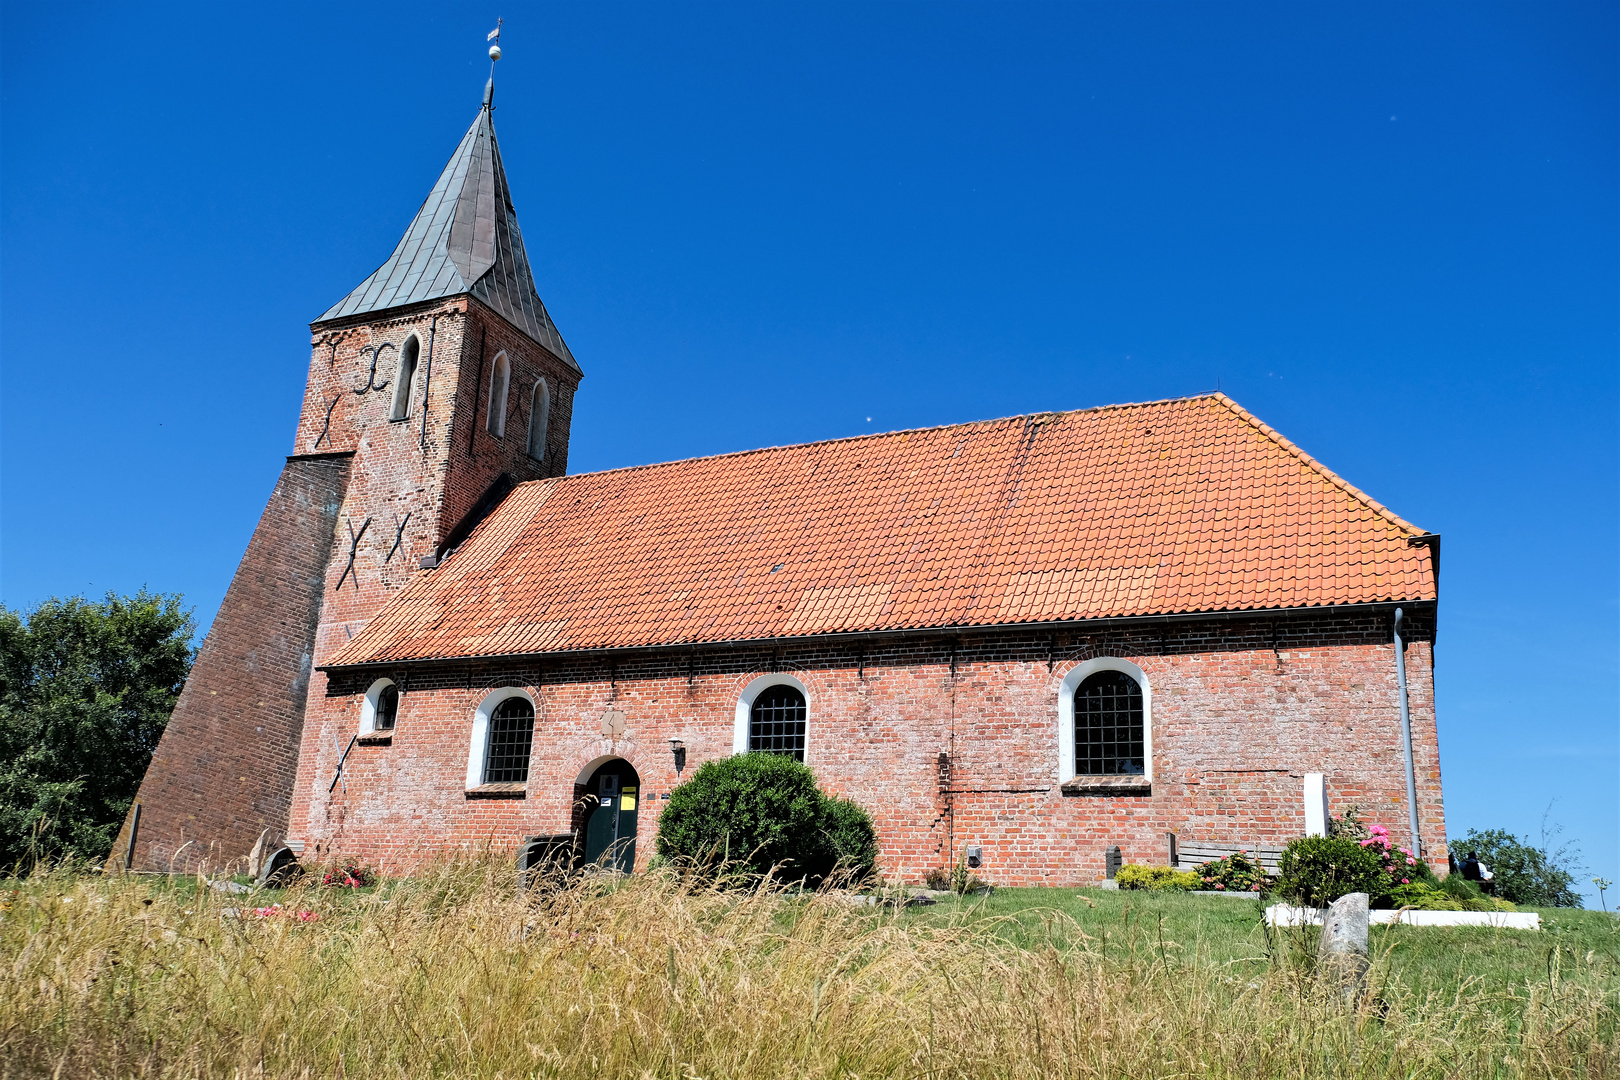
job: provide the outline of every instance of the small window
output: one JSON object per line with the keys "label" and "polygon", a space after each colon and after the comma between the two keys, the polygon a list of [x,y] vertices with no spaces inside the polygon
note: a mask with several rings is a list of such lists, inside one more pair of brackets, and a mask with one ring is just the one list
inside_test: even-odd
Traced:
{"label": "small window", "polygon": [[399,703],[399,692],[396,686],[388,685],[378,695],[373,718],[373,731],[391,731],[395,727]]}
{"label": "small window", "polygon": [[379,678],[370,685],[362,699],[359,733],[362,737],[375,734],[391,733],[396,724],[400,698],[399,689],[391,679]]}
{"label": "small window", "polygon": [[545,457],[547,427],[549,415],[550,396],[547,382],[543,378],[538,380],[532,393],[529,428],[528,453],[531,458],[542,461]]}
{"label": "small window", "polygon": [[420,352],[419,339],[413,335],[407,339],[401,351],[390,417],[393,421],[409,418],[413,385]]}
{"label": "small window", "polygon": [[1125,672],[1107,670],[1096,672],[1085,679],[1074,693],[1075,748],[1075,774],[1080,775],[1144,775],[1146,770],[1145,754],[1143,694],[1137,681]]}
{"label": "small window", "polygon": [[502,700],[490,715],[488,741],[484,783],[500,783],[523,782],[527,781],[535,715],[533,706],[525,697],[517,696]]}
{"label": "small window", "polygon": [[764,689],[754,700],[751,710],[748,751],[792,756],[801,763],[804,759],[806,727],[806,703],[804,695],[798,688],[790,685],[775,685]]}
{"label": "small window", "polygon": [[487,425],[488,432],[498,438],[503,437],[510,378],[510,365],[506,354],[502,352],[496,358],[494,363],[489,394]]}

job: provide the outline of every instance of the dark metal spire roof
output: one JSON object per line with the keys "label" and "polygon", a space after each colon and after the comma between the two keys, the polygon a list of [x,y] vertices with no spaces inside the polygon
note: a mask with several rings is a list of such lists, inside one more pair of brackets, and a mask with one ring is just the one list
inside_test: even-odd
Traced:
{"label": "dark metal spire roof", "polygon": [[354,290],[315,321],[321,322],[470,292],[569,365],[580,370],[537,294],[493,129],[491,84],[486,90],[483,107],[389,259]]}

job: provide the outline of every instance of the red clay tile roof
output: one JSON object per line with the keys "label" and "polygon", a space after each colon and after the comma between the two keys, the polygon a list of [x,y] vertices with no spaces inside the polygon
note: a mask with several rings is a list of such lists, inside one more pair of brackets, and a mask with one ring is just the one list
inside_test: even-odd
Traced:
{"label": "red clay tile roof", "polygon": [[905,431],[557,478],[521,484],[449,559],[408,586],[331,660],[331,665],[697,643],[848,632],[1005,624],[1120,616],[1436,599],[1430,552],[1406,538],[1424,534],[1331,473],[1223,395],[1217,395]]}

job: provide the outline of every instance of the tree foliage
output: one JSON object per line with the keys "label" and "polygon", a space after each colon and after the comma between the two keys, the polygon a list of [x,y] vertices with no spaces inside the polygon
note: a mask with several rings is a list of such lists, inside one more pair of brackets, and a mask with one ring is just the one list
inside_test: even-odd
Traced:
{"label": "tree foliage", "polygon": [[688,781],[675,789],[659,820],[658,850],[661,857],[699,863],[722,860],[757,877],[779,866],[781,877],[820,880],[839,866],[860,878],[873,870],[877,851],[876,836],[869,816],[857,803],[824,795],[808,766],[783,755],[750,753],[705,762]]}
{"label": "tree foliage", "polygon": [[1482,831],[1470,829],[1463,840],[1452,845],[1454,853],[1461,855],[1471,852],[1490,869],[1494,877],[1495,895],[1516,904],[1553,907],[1581,907],[1581,899],[1574,886],[1578,865],[1568,847],[1549,852],[1544,844],[1540,847],[1498,828]]}
{"label": "tree foliage", "polygon": [[0,607],[0,870],[11,868],[29,856],[98,859],[106,856],[134,797],[192,664],[195,622],[178,595],[151,594],[143,590],[132,597],[110,594],[97,603],[78,597],[46,600],[27,613]]}

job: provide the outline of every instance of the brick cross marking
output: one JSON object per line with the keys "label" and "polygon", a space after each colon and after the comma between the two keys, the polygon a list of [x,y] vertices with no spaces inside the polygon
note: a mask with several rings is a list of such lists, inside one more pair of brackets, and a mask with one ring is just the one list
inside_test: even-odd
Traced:
{"label": "brick cross marking", "polygon": [[389,383],[386,379],[380,384],[375,381],[377,365],[383,350],[394,347],[390,342],[379,346],[367,346],[361,350],[362,356],[369,352],[371,364],[366,384],[362,387],[352,390],[357,395],[363,395],[372,390],[380,391],[386,389]]}
{"label": "brick cross marking", "polygon": [[396,536],[385,560],[385,564],[389,562],[401,545],[403,534],[414,511],[408,511],[403,521],[394,513],[394,518],[396,526]]}
{"label": "brick cross marking", "polygon": [[353,748],[357,741],[359,734],[353,735],[347,748],[342,748],[337,735],[333,735],[334,748],[339,750],[339,756],[334,776],[328,790],[330,794],[342,781],[344,794],[346,794],[346,780],[344,776],[344,766],[348,752]]}
{"label": "brick cross marking", "polygon": [[326,438],[329,431],[331,415],[336,405],[341,399],[341,393],[333,399],[326,410],[325,421],[322,431],[318,436],[313,445],[312,450],[318,447],[322,441]]}
{"label": "brick cross marking", "polygon": [[343,583],[353,571],[354,572],[356,590],[358,591],[358,574],[354,570],[354,566],[358,544],[369,526],[372,519],[368,516],[363,523],[357,535],[350,519],[347,523],[351,537],[351,545],[346,566],[338,582],[334,588],[334,592],[340,589]]}

